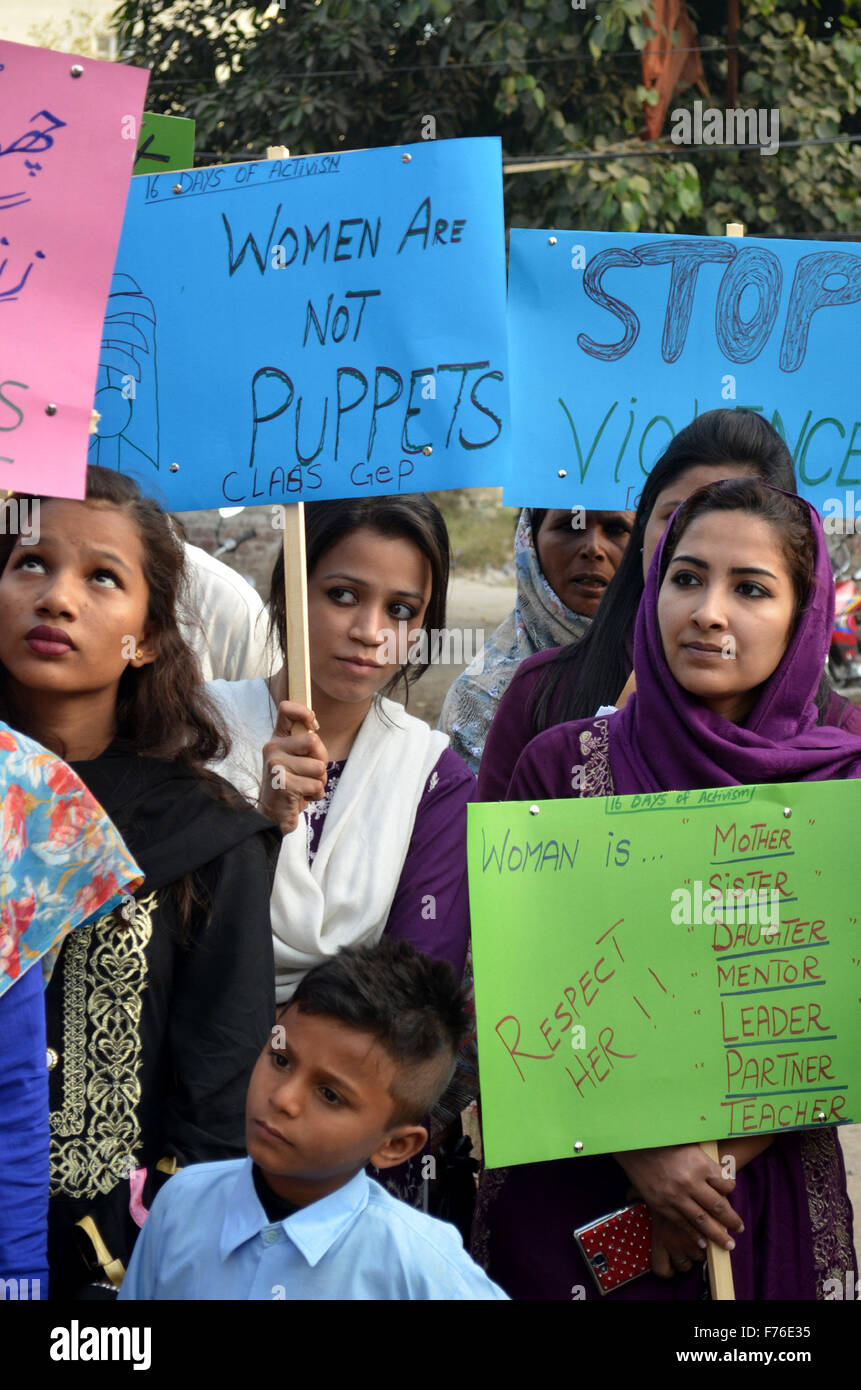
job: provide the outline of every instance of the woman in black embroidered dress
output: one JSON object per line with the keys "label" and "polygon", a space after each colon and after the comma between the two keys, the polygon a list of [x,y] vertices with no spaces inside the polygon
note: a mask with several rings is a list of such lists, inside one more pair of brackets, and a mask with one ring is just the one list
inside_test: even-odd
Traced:
{"label": "woman in black embroidered dress", "polygon": [[51,1097],[51,1195],[49,1251],[52,1297],[100,1297],[119,1286],[140,1224],[163,1176],[190,1162],[244,1154],[244,1099],[248,1078],[268,1032],[274,1005],[269,896],[278,832],[203,765],[226,751],[227,738],[204,692],[197,664],[177,630],[176,607],[184,560],[165,513],[123,475],[90,467],[86,502],[41,498],[41,537],[36,545],[7,534],[0,535],[0,717],[65,758],[112,817],[146,876],[135,897],[72,934],[65,943],[46,996]]}

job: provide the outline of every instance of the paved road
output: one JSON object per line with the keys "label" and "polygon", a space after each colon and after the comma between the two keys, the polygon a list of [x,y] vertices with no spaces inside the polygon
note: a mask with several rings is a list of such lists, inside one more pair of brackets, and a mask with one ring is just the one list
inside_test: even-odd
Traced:
{"label": "paved road", "polygon": [[[477,578],[454,578],[450,587],[446,628],[455,635],[461,634],[460,651],[475,653],[513,608],[515,597],[514,583],[492,584]],[[435,666],[425,672],[410,697],[409,710],[435,726],[447,690],[468,662]],[[457,641],[449,644],[450,654],[458,647]]]}

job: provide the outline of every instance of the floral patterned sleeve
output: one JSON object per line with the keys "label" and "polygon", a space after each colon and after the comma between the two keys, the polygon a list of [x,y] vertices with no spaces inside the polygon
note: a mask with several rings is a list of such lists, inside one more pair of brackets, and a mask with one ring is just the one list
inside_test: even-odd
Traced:
{"label": "floral patterned sleeve", "polygon": [[0,1059],[0,1278],[17,1284],[19,1298],[39,1299],[48,1297],[47,1226],[49,1175],[48,1073],[46,1067],[45,1013],[40,973],[29,968],[41,961],[45,982],[65,936],[98,912],[106,911],[139,885],[143,877],[111,821],[71,768],[54,755],[0,722]]}
{"label": "floral patterned sleeve", "polygon": [[53,754],[0,721],[0,996],[35,963],[41,959],[46,982],[67,931],[110,909],[142,883],[142,875],[113,824],[72,769]]}

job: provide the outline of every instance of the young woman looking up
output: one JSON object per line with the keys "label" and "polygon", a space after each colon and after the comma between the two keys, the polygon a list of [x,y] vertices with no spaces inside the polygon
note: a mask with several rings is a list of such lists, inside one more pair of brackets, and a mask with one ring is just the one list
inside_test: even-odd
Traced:
{"label": "young woman looking up", "polygon": [[471,770],[477,772],[490,726],[502,697],[523,661],[563,642],[573,647],[585,636],[622,558],[631,533],[634,513],[622,511],[599,511],[523,509],[517,528],[514,547],[518,594],[513,611],[493,633],[474,660],[454,682],[446,695],[439,726],[450,735],[453,747]]}
{"label": "young woman looking up", "polygon": [[103,1296],[119,1285],[143,1216],[164,1173],[191,1162],[239,1156],[244,1152],[244,1098],[249,1076],[269,1030],[273,1000],[268,855],[278,847],[275,828],[205,769],[205,761],[224,752],[228,741],[204,692],[196,662],[177,629],[176,602],[184,576],[182,550],[165,513],[122,474],[90,466],[85,501],[40,498],[41,535],[37,544],[0,534],[0,718],[66,759],[116,825],[145,876],[135,895],[66,937],[46,995],[51,1115],[51,1193],[48,1239],[52,1297]]}
{"label": "young woman looking up", "polygon": [[[676,435],[648,477],[635,515],[632,536],[594,621],[582,641],[536,655],[523,663],[502,699],[487,738],[479,774],[479,800],[503,799],[517,759],[530,740],[543,730],[565,721],[589,717],[604,705],[615,705],[632,672],[634,622],[651,556],[674,509],[700,487],[725,477],[755,476],[784,490],[795,492],[795,474],[791,455],[780,435],[753,411],[720,409],[699,416]],[[819,722],[850,728],[861,735],[861,710],[835,693],[824,676],[818,698]]]}
{"label": "young woman looking up", "polygon": [[[653,557],[635,627],[635,690],[624,708],[608,716],[561,724],[536,737],[521,756],[511,781],[509,799],[571,797],[570,767],[584,765],[584,795],[626,794],[788,781],[843,779],[861,777],[861,738],[844,729],[818,725],[815,699],[832,632],[835,592],[821,523],[809,504],[752,479],[732,479],[699,490],[680,507]],[[737,1299],[821,1298],[824,1281],[855,1268],[844,1167],[834,1127],[814,1129],[719,1141],[720,1154],[734,1154],[739,1176],[732,1183],[695,1143],[486,1172],[481,1181],[474,1246],[494,1278],[514,1297],[567,1298],[577,1282],[591,1295],[591,1278],[575,1250],[570,1230],[623,1205],[631,1188],[650,1205],[653,1226],[652,1273],[609,1295],[619,1299],[699,1298],[703,1291],[701,1240],[712,1238],[731,1249]]]}

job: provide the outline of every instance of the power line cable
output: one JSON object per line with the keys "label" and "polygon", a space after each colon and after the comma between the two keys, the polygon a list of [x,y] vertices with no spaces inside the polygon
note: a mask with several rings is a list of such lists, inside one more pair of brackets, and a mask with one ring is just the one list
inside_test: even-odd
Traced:
{"label": "power line cable", "polygon": [[[419,72],[439,75],[497,67],[518,68],[570,63],[597,66],[604,61],[625,58],[642,58],[647,50],[632,49],[602,52],[597,60],[591,53],[560,56],[546,56],[513,60],[506,58],[473,62],[446,63],[442,65],[422,64],[399,65],[391,69],[385,69],[376,80],[381,81],[406,73]],[[761,51],[762,44],[745,44],[702,46],[648,51],[649,56],[668,56],[680,54],[710,54],[752,50]],[[308,69],[278,74],[278,81],[286,81],[328,77],[368,77],[367,71],[360,68],[344,69]],[[225,86],[228,79],[221,83],[218,79],[201,83],[192,78],[154,78],[149,83],[150,88],[157,86]],[[829,44],[849,34],[837,34],[810,40],[815,44]],[[798,37],[783,40],[775,39],[769,47],[784,47],[798,42]],[[243,75],[240,70],[229,74],[234,77]]]}

